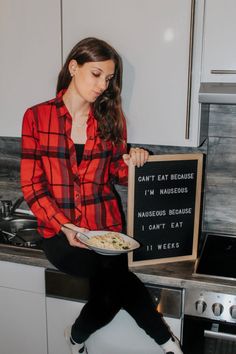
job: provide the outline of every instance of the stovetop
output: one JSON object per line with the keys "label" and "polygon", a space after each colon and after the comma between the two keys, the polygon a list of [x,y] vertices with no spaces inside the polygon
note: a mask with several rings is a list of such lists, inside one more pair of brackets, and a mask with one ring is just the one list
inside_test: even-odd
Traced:
{"label": "stovetop", "polygon": [[207,234],[203,246],[202,251],[199,258],[196,263],[194,273],[193,275],[197,275],[204,276],[221,278],[225,279],[236,280],[236,235],[216,234]]}
{"label": "stovetop", "polygon": [[26,240],[28,239],[24,239],[24,237],[18,238],[17,235],[13,237],[9,236],[5,234],[0,231],[0,244],[1,244],[9,248],[20,248],[25,249],[40,250],[41,252],[42,248],[42,242],[38,240],[37,241],[37,242]]}
{"label": "stovetop", "polygon": [[18,217],[11,217],[3,219],[0,219],[0,243],[6,246],[10,246],[14,247],[36,249],[42,249],[42,238],[37,229],[37,222],[35,218],[30,217],[26,218],[25,216],[20,216]]}

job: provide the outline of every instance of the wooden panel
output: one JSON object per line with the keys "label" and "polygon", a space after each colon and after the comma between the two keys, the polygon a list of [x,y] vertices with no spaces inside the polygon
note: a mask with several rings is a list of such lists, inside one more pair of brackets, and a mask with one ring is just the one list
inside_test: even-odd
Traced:
{"label": "wooden panel", "polygon": [[236,174],[235,166],[236,166],[236,138],[229,138],[211,137],[209,140],[209,147],[207,163],[206,196],[204,222],[204,229],[211,231],[230,233],[236,234],[236,221],[235,217],[236,213],[236,200],[235,196]]}
{"label": "wooden panel", "polygon": [[[209,136],[212,137],[217,137],[236,138],[236,105],[211,105],[210,108],[209,132]],[[230,150],[230,148],[227,149]]]}

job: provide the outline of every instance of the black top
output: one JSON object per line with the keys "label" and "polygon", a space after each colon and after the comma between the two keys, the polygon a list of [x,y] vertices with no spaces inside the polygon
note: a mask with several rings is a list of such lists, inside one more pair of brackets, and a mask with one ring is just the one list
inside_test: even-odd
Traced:
{"label": "black top", "polygon": [[83,154],[85,144],[75,144],[76,154],[77,161],[77,165],[79,165],[81,162]]}

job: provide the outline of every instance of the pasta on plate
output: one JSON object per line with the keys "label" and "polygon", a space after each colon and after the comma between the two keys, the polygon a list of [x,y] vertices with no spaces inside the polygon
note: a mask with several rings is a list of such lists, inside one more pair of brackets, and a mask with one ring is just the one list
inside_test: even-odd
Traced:
{"label": "pasta on plate", "polygon": [[107,232],[106,234],[97,236],[97,235],[90,237],[87,243],[92,246],[105,249],[116,250],[127,250],[131,248],[131,244],[129,241],[125,241],[120,235],[119,233],[113,232]]}

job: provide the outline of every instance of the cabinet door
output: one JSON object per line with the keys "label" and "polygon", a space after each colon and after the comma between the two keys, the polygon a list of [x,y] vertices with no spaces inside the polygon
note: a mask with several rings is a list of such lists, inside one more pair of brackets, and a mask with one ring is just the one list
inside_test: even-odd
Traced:
{"label": "cabinet door", "polygon": [[46,318],[44,268],[2,261],[0,261],[0,350],[0,354],[47,354]]}
{"label": "cabinet door", "polygon": [[236,5],[236,0],[206,0],[205,12],[204,29],[203,63],[202,74],[202,82],[236,82],[236,47],[235,43],[236,23],[235,19]]}
{"label": "cabinet door", "polygon": [[21,124],[24,111],[30,106],[55,96],[55,91],[57,75],[61,65],[61,57],[60,30],[61,26],[60,15],[60,0],[19,0],[0,0],[0,46],[1,50],[0,61],[0,97],[1,102],[0,107],[0,115],[1,119],[0,128],[0,136],[20,136],[21,132]]}
{"label": "cabinet door", "polygon": [[[163,352],[151,338],[140,328],[137,325],[133,318],[131,318],[129,314],[122,309],[109,324],[94,333],[86,342],[89,354],[156,354],[160,354]],[[48,339],[48,354],[69,354],[70,351],[63,335],[65,329],[68,325],[72,325],[79,314],[84,304],[81,302],[71,301],[53,298],[48,297],[46,301],[47,305],[47,317]],[[166,320],[177,337],[180,338],[181,334],[181,319],[167,318]]]}
{"label": "cabinet door", "polygon": [[0,352],[3,354],[11,354],[15,353],[20,354],[47,354],[46,318],[45,305],[45,299],[44,295],[15,289],[0,287],[0,328],[1,326],[0,335]]}
{"label": "cabinet door", "polygon": [[[189,90],[188,82],[189,76],[190,28],[193,24],[191,24],[191,6],[195,2],[188,0],[180,0],[176,1],[168,0],[128,0],[102,0],[98,1],[88,0],[63,0],[63,39],[64,59],[74,44],[83,38],[90,36],[101,38],[112,44],[122,56],[124,68],[124,75],[122,97],[124,110],[128,124],[128,142],[133,143],[176,145],[182,145],[197,144],[197,136],[199,134],[198,123],[191,125],[190,139],[186,139],[186,121]],[[194,119],[198,120],[198,113],[194,107]],[[197,7],[203,3],[198,1]],[[195,102],[198,108],[197,99]],[[198,70],[194,71],[198,75]]]}

